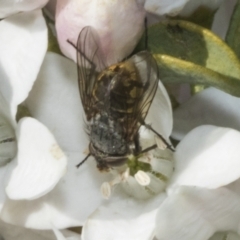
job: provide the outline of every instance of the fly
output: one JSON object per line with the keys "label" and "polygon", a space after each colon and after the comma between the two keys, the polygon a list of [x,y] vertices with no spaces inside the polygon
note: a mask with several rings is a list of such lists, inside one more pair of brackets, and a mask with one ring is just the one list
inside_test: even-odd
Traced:
{"label": "fly", "polygon": [[76,166],[78,167],[87,160],[89,156],[93,156],[96,160],[98,169],[102,171],[107,171],[113,167],[120,166],[126,163],[130,154],[137,156],[142,153],[158,147],[154,145],[146,149],[142,150],[139,140],[139,128],[143,125],[154,132],[162,141],[167,148],[173,150],[172,146],[158,133],[144,121],[155,95],[158,85],[159,74],[158,73],[158,67],[156,61],[148,51],[141,51],[125,61],[109,66],[104,62],[104,56],[99,39],[98,35],[94,29],[88,26],[80,32],[76,46],[68,40],[70,44],[76,48],[77,54],[78,76],[79,90],[82,103],[86,118],[86,123],[90,142],[89,145],[89,154]]}

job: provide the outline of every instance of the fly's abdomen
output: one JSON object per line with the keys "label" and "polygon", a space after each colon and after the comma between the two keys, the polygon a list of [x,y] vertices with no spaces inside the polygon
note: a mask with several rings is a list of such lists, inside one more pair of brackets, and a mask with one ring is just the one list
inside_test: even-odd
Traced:
{"label": "fly's abdomen", "polygon": [[109,119],[107,115],[101,115],[95,119],[91,125],[90,139],[94,147],[96,148],[104,154],[113,155],[123,155],[128,153],[128,145],[126,141],[123,137],[123,132],[120,124]]}

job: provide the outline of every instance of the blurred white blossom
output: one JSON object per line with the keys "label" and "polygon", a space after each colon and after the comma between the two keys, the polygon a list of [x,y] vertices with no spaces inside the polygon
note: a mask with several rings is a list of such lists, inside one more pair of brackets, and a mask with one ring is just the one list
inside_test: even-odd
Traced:
{"label": "blurred white blossom", "polygon": [[209,8],[215,10],[220,6],[223,1],[223,0],[171,0],[173,1],[165,0],[159,0],[161,1],[155,0],[146,0],[145,7],[146,10],[151,13],[158,15],[168,14],[169,15],[175,15],[188,16],[192,14],[199,6]]}
{"label": "blurred white blossom", "polygon": [[22,12],[27,12],[38,9],[42,8],[48,1],[49,0],[1,0],[0,3],[0,19],[3,18],[5,18],[11,15]]}
{"label": "blurred white blossom", "polygon": [[[15,14],[0,21],[0,32],[4,33],[0,40],[0,97],[1,101],[0,116],[1,129],[0,136],[0,157],[1,165],[0,169],[1,175],[0,200],[0,211],[4,208],[3,205],[8,196],[14,199],[22,199],[22,196],[30,198],[38,197],[45,192],[49,191],[55,186],[66,170],[67,161],[66,157],[59,147],[54,137],[45,126],[35,119],[28,117],[16,122],[16,114],[18,105],[23,102],[28,95],[36,78],[43,60],[47,47],[47,28],[40,9],[34,11]],[[39,169],[40,164],[44,166],[47,161],[48,168],[42,168],[44,174],[40,174]],[[19,176],[24,180],[25,184],[24,189],[19,180]],[[35,187],[38,180],[42,183],[41,188]]]}

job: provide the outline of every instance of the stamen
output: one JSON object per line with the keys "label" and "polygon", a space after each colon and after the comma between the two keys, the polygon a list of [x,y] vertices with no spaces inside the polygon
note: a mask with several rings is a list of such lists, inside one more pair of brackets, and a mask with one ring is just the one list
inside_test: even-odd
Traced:
{"label": "stamen", "polygon": [[159,149],[164,150],[168,147],[167,146],[163,141],[163,140],[156,136],[155,137],[155,138],[157,145]]}
{"label": "stamen", "polygon": [[121,181],[122,183],[122,178],[120,174],[117,174],[117,175],[113,180],[109,182],[110,186],[113,187],[115,185],[120,183]]}
{"label": "stamen", "polygon": [[172,151],[164,151],[160,149],[155,144],[156,148],[146,152],[140,154],[140,156],[135,156],[129,157],[127,164],[129,168],[130,172],[130,176],[124,178],[127,179],[125,183],[122,182],[121,186],[127,194],[134,197],[138,199],[147,199],[152,197],[159,193],[163,192],[167,185],[167,183],[173,172],[174,167],[173,156]]}
{"label": "stamen", "polygon": [[90,152],[88,147],[82,152],[86,155],[88,155]]}
{"label": "stamen", "polygon": [[126,182],[127,178],[128,179],[130,175],[130,168],[128,168],[121,174],[122,178],[122,182]]}
{"label": "stamen", "polygon": [[108,182],[104,182],[101,186],[101,192],[102,196],[106,199],[110,199],[109,198],[111,194],[111,187],[109,183]]}
{"label": "stamen", "polygon": [[144,171],[140,170],[134,175],[134,176],[136,180],[140,185],[145,186],[149,185],[150,183],[150,178]]}
{"label": "stamen", "polygon": [[130,170],[128,167],[125,171],[119,174],[117,174],[117,175],[112,181],[108,182],[104,182],[101,186],[101,191],[102,195],[105,199],[109,199],[110,195],[111,197],[111,193],[112,191],[111,190],[113,186],[122,182],[126,182],[127,179],[130,175]]}
{"label": "stamen", "polygon": [[152,158],[153,158],[153,154],[149,152],[148,152],[144,154],[144,156],[138,158],[138,161],[146,163],[150,163]]}

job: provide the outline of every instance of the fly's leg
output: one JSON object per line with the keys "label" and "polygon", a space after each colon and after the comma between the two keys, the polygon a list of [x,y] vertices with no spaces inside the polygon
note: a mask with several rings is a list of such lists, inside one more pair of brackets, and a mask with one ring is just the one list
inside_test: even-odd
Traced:
{"label": "fly's leg", "polygon": [[147,152],[156,148],[157,148],[157,144],[155,144],[141,151],[140,154]]}
{"label": "fly's leg", "polygon": [[145,127],[153,132],[158,136],[156,137],[159,137],[165,146],[165,147],[169,149],[173,152],[175,151],[174,147],[168,143],[164,137],[155,130],[153,129],[151,125],[147,124],[144,122],[140,123],[145,126]]}
{"label": "fly's leg", "polygon": [[75,166],[78,168],[91,156],[90,152],[80,163]]}
{"label": "fly's leg", "polygon": [[141,153],[141,147],[139,143],[139,134],[136,134],[134,138],[134,143],[135,147],[134,150],[134,155],[138,155],[139,153],[140,151]]}

